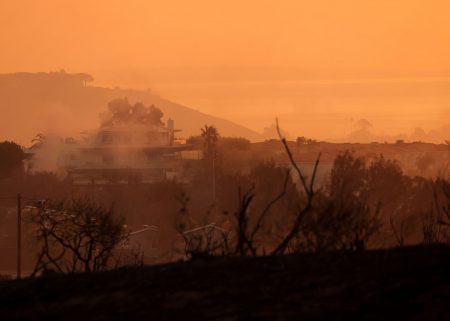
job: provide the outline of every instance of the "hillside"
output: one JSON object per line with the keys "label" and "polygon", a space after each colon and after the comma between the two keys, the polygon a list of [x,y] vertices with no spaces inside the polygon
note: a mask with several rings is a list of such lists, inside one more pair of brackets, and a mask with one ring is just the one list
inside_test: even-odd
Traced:
{"label": "hillside", "polygon": [[206,124],[216,126],[224,136],[236,136],[245,137],[255,141],[261,140],[260,134],[230,121],[215,117],[165,99],[149,91],[142,91],[113,88],[106,88],[89,86],[92,76],[85,74],[47,73],[17,73],[0,75],[0,139],[15,140],[26,146],[37,133],[49,131],[68,135],[97,127],[99,121],[98,116],[106,107],[108,102],[115,98],[126,97],[132,102],[140,101],[148,105],[153,104],[163,110],[165,119],[172,117],[175,121],[175,127],[182,129],[181,136],[199,135],[200,128]]}
{"label": "hillside", "polygon": [[358,253],[307,254],[275,257],[211,259],[137,268],[125,268],[104,273],[60,276],[55,275],[44,278],[0,282],[0,320],[212,320],[435,320],[450,320],[450,247],[430,247],[418,247]]}

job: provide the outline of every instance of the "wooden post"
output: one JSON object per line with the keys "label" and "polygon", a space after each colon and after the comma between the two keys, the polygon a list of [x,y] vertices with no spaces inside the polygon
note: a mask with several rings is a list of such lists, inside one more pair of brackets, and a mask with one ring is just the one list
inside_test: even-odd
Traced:
{"label": "wooden post", "polygon": [[21,279],[21,220],[21,196],[20,192],[17,196],[17,279]]}

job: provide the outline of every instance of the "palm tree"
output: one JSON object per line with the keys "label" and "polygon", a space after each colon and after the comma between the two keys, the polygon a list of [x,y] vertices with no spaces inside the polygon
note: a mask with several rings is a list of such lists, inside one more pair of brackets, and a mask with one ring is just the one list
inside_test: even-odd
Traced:
{"label": "palm tree", "polygon": [[201,135],[204,140],[204,157],[207,163],[208,168],[210,168],[212,177],[212,192],[213,202],[215,201],[216,195],[216,178],[215,167],[216,149],[216,145],[219,138],[219,134],[216,127],[212,126],[205,125],[204,128],[201,128]]}
{"label": "palm tree", "polygon": [[212,126],[205,125],[204,128],[201,128],[201,136],[203,137],[204,141],[204,154],[205,158],[215,157],[215,151],[217,140],[218,142],[219,135],[218,131],[216,127]]}

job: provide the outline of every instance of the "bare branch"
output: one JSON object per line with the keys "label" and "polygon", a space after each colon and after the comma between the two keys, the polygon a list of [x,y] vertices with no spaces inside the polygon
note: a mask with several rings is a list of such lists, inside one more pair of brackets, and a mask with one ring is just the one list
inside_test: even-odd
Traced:
{"label": "bare branch", "polygon": [[277,129],[279,136],[288,156],[291,163],[298,175],[302,184],[303,188],[307,198],[306,205],[300,210],[298,212],[296,216],[292,227],[290,231],[283,239],[277,247],[272,251],[272,255],[282,254],[288,248],[289,244],[293,239],[298,234],[300,230],[301,224],[306,214],[307,214],[312,210],[313,200],[315,195],[314,190],[314,184],[316,177],[317,170],[320,160],[321,154],[319,153],[314,166],[313,173],[312,178],[311,176],[310,186],[307,185],[305,177],[296,163],[293,157],[285,138],[283,137],[279,126],[278,119],[276,119],[276,123]]}
{"label": "bare branch", "polygon": [[273,199],[269,202],[262,212],[258,219],[254,228],[250,236],[250,241],[253,243],[254,238],[261,226],[263,221],[270,210],[275,204],[285,196],[287,189],[288,181],[289,183],[290,172],[291,171],[287,170],[283,186],[283,190]]}

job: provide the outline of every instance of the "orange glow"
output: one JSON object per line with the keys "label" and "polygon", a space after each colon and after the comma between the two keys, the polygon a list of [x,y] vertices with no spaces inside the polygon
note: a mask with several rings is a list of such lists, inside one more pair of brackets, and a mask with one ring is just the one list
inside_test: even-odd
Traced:
{"label": "orange glow", "polygon": [[[446,0],[382,0],[372,1],[350,0],[222,1],[200,0],[189,1],[109,0],[3,0],[0,6],[0,73],[50,71],[85,72],[94,75],[94,85],[143,89],[150,88],[164,97],[214,115],[234,121],[260,132],[278,116],[292,135],[306,135],[321,138],[342,137],[348,132],[349,118],[368,118],[380,134],[406,133],[419,126],[429,129],[449,124],[450,86],[450,2]],[[0,127],[4,125],[7,120],[0,120]]]}

